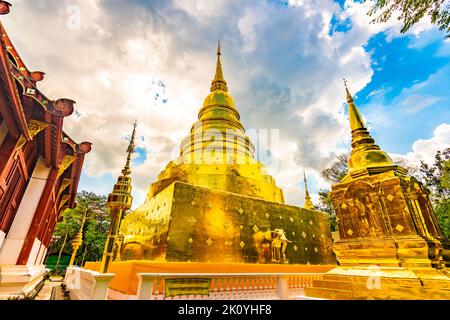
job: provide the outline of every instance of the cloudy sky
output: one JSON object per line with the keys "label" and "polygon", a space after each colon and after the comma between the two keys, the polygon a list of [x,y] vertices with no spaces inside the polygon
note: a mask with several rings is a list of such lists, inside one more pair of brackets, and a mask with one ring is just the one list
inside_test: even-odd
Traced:
{"label": "cloudy sky", "polygon": [[188,133],[207,94],[214,72],[217,40],[221,38],[224,73],[244,125],[255,132],[278,129],[281,145],[272,152],[274,166],[269,169],[284,192],[287,203],[303,205],[302,167],[306,169],[315,202],[319,188],[329,188],[329,184],[320,177],[320,171],[332,162],[337,154],[349,150],[350,131],[347,119],[342,78],[347,78],[355,99],[377,143],[394,157],[406,157],[410,162],[432,161],[435,152],[450,146],[450,41],[444,39],[444,34],[427,21],[422,21],[406,34],[399,34],[400,24],[395,19],[385,24],[370,24],[371,18],[366,15],[371,3],[358,1],[306,0],[281,1],[277,0],[214,0],[12,0],[11,13],[0,18],[29,69],[46,72],[46,78],[38,86],[51,99],[66,97],[76,100],[76,112],[65,121],[65,131],[77,141],[91,141],[94,149],[87,157],[79,188],[105,194],[109,193],[124,163],[126,147],[134,119],[139,121],[137,151],[133,162],[134,208],[142,203],[148,186],[169,161],[177,157],[179,142]]}

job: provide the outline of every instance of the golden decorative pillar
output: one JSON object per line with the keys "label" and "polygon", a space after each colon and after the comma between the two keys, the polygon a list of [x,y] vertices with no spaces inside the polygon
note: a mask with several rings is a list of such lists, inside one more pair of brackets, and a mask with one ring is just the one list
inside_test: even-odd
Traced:
{"label": "golden decorative pillar", "polygon": [[129,145],[126,152],[128,153],[126,163],[122,171],[122,173],[114,187],[113,192],[109,194],[106,205],[109,210],[111,216],[110,229],[106,241],[103,255],[100,268],[100,273],[107,273],[110,262],[113,260],[116,250],[119,228],[125,212],[130,209],[132,204],[131,188],[131,176],[130,178],[131,171],[130,166],[132,153],[134,153],[135,145],[134,143],[137,123],[136,121],[133,126],[133,130]]}
{"label": "golden decorative pillar", "polygon": [[77,251],[82,244],[83,233],[83,229],[85,222],[86,218],[86,214],[85,214],[82,221],[79,231],[74,239],[72,243],[73,247],[73,251],[68,267],[70,267],[73,265],[77,252]]}
{"label": "golden decorative pillar", "polygon": [[[314,283],[314,288],[307,289],[307,295],[326,298],[365,298],[398,299],[408,298],[417,299],[434,299],[444,297],[450,298],[450,279],[446,275],[445,266],[442,256],[443,247],[442,243],[443,237],[428,197],[429,192],[416,178],[408,176],[406,170],[394,164],[390,157],[377,145],[365,126],[363,119],[353,100],[345,82],[352,139],[352,149],[348,164],[348,172],[341,182],[332,186],[331,196],[336,213],[340,238],[332,247],[341,266],[326,274],[323,280]],[[380,288],[373,288],[365,283],[376,276],[381,282]]]}

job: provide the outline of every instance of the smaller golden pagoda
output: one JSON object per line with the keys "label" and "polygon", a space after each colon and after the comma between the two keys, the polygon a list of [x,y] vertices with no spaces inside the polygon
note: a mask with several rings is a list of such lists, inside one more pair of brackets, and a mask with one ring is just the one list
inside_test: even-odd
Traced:
{"label": "smaller golden pagoda", "polygon": [[408,176],[406,170],[394,164],[390,157],[377,145],[365,126],[363,119],[345,83],[352,140],[352,149],[348,164],[348,174],[343,178],[342,182],[332,186],[331,196],[336,213],[340,239],[332,247],[341,266],[326,273],[321,281],[314,281],[314,286],[305,290],[306,295],[314,297],[342,299],[450,299],[450,279],[443,260],[443,237],[429,198],[429,192],[416,178]]}
{"label": "smaller golden pagoda", "polygon": [[307,209],[314,209],[314,206],[312,202],[311,198],[309,194],[307,182],[305,171],[303,170],[304,179],[305,193],[305,202],[304,207]]}

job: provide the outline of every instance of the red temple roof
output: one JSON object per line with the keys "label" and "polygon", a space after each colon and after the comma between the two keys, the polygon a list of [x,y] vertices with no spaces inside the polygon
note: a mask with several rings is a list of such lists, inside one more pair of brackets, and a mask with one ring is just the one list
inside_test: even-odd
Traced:
{"label": "red temple roof", "polygon": [[[65,156],[71,156],[75,157],[64,173],[64,177],[72,181],[69,188],[62,192],[70,197],[66,205],[72,208],[75,204],[76,192],[84,159],[84,155],[91,150],[91,143],[87,142],[77,143],[62,131],[63,119],[73,113],[75,101],[65,98],[53,100],[45,96],[37,87],[37,82],[43,80],[45,74],[40,71],[32,72],[27,68],[11,41],[2,24],[0,22],[0,88],[5,94],[0,97],[0,113],[6,123],[9,132],[15,137],[22,137],[25,141],[36,140],[38,145],[38,152],[45,160],[46,166],[60,167]],[[31,125],[33,121],[44,124],[45,128],[36,133]]]}

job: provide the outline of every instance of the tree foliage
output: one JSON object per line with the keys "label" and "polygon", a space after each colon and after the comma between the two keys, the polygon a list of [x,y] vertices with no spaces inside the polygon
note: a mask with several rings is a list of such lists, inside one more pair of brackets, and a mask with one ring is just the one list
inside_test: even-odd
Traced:
{"label": "tree foliage", "polygon": [[316,207],[316,209],[329,214],[329,222],[331,231],[337,231],[337,227],[336,216],[330,194],[329,190],[322,189],[318,191],[319,197],[319,203]]}
{"label": "tree foliage", "polygon": [[435,156],[435,162],[431,165],[421,161],[420,171],[424,182],[426,187],[432,191],[432,198],[435,202],[440,200],[444,198],[448,198],[449,196],[450,189],[448,185],[449,176],[450,148],[443,151],[438,151]]}
{"label": "tree foliage", "polygon": [[322,176],[327,180],[332,183],[339,183],[342,179],[347,174],[348,170],[348,166],[349,154],[341,154],[337,156],[337,160],[328,168],[327,168],[322,171]]}
{"label": "tree foliage", "polygon": [[444,162],[444,171],[443,175],[441,179],[441,186],[446,189],[449,190],[450,188],[450,160],[448,160]]}
{"label": "tree foliage", "polygon": [[439,27],[439,29],[447,33],[445,38],[450,38],[450,2],[447,0],[376,0],[374,4],[367,14],[370,16],[378,16],[371,22],[386,22],[392,17],[394,13],[398,13],[398,20],[402,21],[403,25],[400,33],[405,33],[414,25],[422,19],[427,16],[430,18],[431,22]]}
{"label": "tree foliage", "polygon": [[450,148],[443,151],[438,151],[435,156],[435,162],[431,165],[426,164],[422,160],[420,169],[425,186],[431,191],[431,197],[437,218],[445,239],[450,240]]}
{"label": "tree foliage", "polygon": [[63,220],[56,225],[50,250],[52,253],[57,252],[61,249],[65,235],[68,234],[67,241],[63,251],[70,254],[73,252],[72,242],[76,235],[80,229],[84,215],[86,215],[86,221],[83,227],[83,239],[82,246],[78,249],[75,264],[80,265],[82,261],[98,261],[102,255],[107,233],[109,229],[109,223],[110,219],[106,207],[106,196],[96,194],[91,192],[82,191],[78,193],[76,201],[77,205],[75,209],[67,209],[63,214]]}

